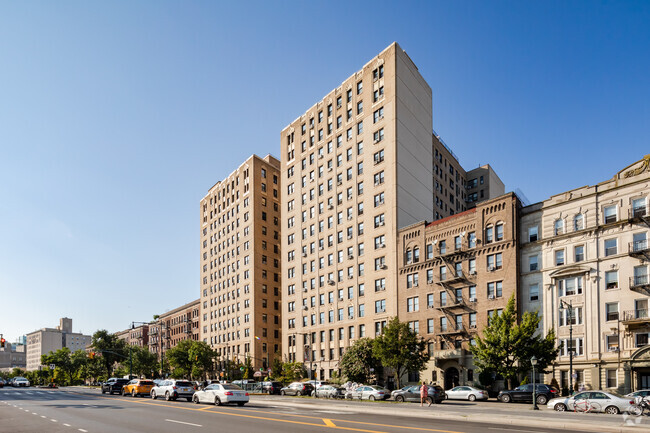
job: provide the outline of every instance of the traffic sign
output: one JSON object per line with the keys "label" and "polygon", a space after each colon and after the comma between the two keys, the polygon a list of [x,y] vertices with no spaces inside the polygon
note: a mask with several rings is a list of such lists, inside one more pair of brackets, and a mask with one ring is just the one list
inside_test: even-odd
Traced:
{"label": "traffic sign", "polygon": [[52,371],[53,370],[56,368],[56,365],[54,364],[50,364],[49,367]]}

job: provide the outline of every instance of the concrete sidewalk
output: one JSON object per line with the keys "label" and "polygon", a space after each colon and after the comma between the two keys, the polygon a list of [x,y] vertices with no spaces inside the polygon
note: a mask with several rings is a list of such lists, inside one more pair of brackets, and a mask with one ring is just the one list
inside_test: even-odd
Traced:
{"label": "concrete sidewalk", "polygon": [[589,414],[568,412],[562,413],[546,409],[532,412],[530,404],[506,405],[502,403],[486,404],[480,407],[468,404],[458,405],[458,401],[450,402],[446,401],[439,405],[421,407],[416,403],[398,403],[390,401],[380,402],[341,401],[310,398],[302,398],[255,395],[251,397],[251,403],[272,407],[288,407],[312,410],[333,410],[352,413],[357,412],[405,417],[468,421],[522,427],[545,427],[570,431],[618,433],[638,433],[642,431],[650,431],[650,416],[635,417],[626,415]]}

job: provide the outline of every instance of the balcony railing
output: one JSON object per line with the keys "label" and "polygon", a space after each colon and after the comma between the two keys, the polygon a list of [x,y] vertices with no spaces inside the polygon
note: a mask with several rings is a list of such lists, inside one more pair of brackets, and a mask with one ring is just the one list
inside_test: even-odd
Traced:
{"label": "balcony railing", "polygon": [[464,297],[452,297],[451,299],[447,300],[443,303],[444,302],[441,302],[435,307],[439,309],[452,308],[462,306],[466,304],[464,299],[462,298]]}
{"label": "balcony railing", "polygon": [[636,320],[649,320],[650,318],[649,311],[646,307],[645,309],[638,309],[625,311],[623,312],[621,321],[624,322]]}
{"label": "balcony railing", "polygon": [[638,253],[643,252],[649,248],[647,239],[643,239],[643,240],[634,241],[629,243],[629,247],[628,249],[629,253]]}
{"label": "balcony railing", "polygon": [[645,286],[649,284],[649,277],[646,273],[641,275],[637,275],[630,277],[630,286],[631,288],[636,287]]}
{"label": "balcony railing", "polygon": [[629,219],[641,218],[644,217],[648,216],[648,212],[646,206],[642,206],[644,207],[639,207],[632,209],[629,210]]}
{"label": "balcony railing", "polygon": [[438,332],[441,334],[452,334],[461,333],[465,331],[465,328],[463,324],[449,324],[444,328],[440,328],[442,329]]}

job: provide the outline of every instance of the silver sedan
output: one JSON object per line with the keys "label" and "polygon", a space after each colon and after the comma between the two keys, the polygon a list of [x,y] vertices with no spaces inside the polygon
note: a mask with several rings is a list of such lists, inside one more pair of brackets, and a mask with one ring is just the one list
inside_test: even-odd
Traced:
{"label": "silver sedan", "polygon": [[634,404],[633,400],[629,398],[622,398],[603,391],[584,391],[569,397],[560,397],[549,400],[546,407],[561,412],[569,410],[571,411],[594,412],[604,412],[610,414],[616,414],[629,411],[630,406]]}
{"label": "silver sedan", "polygon": [[456,399],[473,401],[478,400],[488,400],[488,392],[483,390],[478,389],[470,386],[458,386],[446,391],[445,392],[447,399]]}
{"label": "silver sedan", "polygon": [[390,391],[382,387],[373,385],[368,386],[362,385],[351,391],[346,392],[345,397],[349,399],[367,399],[372,401],[377,400],[384,400],[390,398]]}
{"label": "silver sedan", "polygon": [[203,403],[209,403],[217,405],[228,404],[236,404],[243,407],[245,403],[249,402],[249,394],[238,386],[231,384],[211,384],[204,389],[195,392],[192,399],[196,404]]}

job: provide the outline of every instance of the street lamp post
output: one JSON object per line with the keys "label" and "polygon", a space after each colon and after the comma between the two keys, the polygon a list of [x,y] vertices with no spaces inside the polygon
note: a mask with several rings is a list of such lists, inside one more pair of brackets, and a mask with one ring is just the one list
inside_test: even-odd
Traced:
{"label": "street lamp post", "polygon": [[537,358],[533,355],[531,358],[531,363],[533,370],[533,405],[532,409],[535,410],[539,410],[536,399],[536,383],[535,368],[538,362]]}

